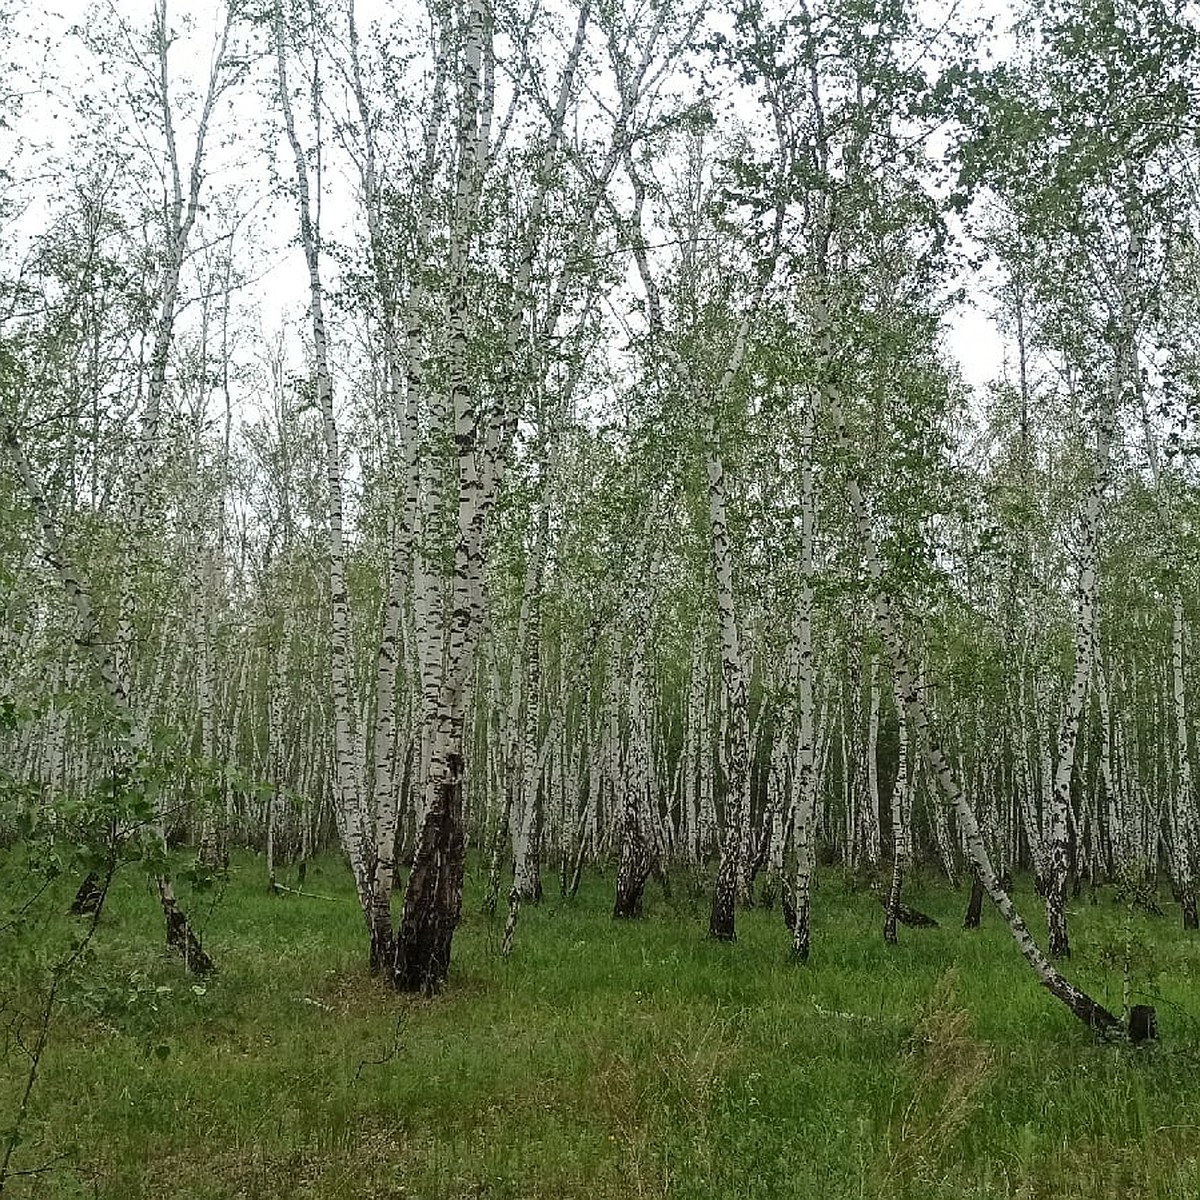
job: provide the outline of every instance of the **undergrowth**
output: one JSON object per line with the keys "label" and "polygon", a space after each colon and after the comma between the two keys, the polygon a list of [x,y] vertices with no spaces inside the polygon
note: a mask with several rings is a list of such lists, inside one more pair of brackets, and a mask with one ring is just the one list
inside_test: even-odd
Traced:
{"label": "undergrowth", "polygon": [[[779,910],[741,912],[736,945],[705,940],[705,903],[678,880],[669,900],[652,884],[643,921],[611,921],[612,876],[590,875],[574,901],[561,900],[548,876],[547,900],[523,912],[515,951],[507,961],[497,954],[501,919],[482,915],[483,869],[471,874],[449,989],[436,999],[398,997],[366,973],[364,929],[344,866],[331,859],[310,866],[304,895],[268,895],[261,859],[237,856],[224,888],[186,896],[220,972],[198,983],[162,947],[161,913],[136,872],[119,874],[87,956],[63,983],[19,1149],[20,1166],[37,1173],[11,1180],[6,1196],[124,1200],[411,1198],[465,1199],[815,1197],[1191,1200],[1200,1195],[1200,995],[1200,941],[1181,932],[1175,906],[1138,921],[1133,999],[1158,1005],[1161,1042],[1139,1049],[1098,1043],[1036,983],[993,913],[972,933],[959,928],[967,895],[917,881],[909,901],[940,919],[939,929],[903,930],[899,947],[883,945],[879,902],[826,873],[815,896],[813,957],[806,967],[792,963]],[[0,944],[0,1129],[24,1074],[19,1015],[36,1007],[41,966],[73,937],[64,878]],[[1127,910],[1104,892],[1072,910],[1072,975],[1109,1007],[1121,1009]],[[17,847],[0,855],[0,918],[21,903],[27,881]],[[1017,896],[1032,919],[1038,904],[1021,880]]]}

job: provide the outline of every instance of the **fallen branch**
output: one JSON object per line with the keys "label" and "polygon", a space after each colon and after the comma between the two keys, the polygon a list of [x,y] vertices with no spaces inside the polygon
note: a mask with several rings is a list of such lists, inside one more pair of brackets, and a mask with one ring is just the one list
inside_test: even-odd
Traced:
{"label": "fallen branch", "polygon": [[346,897],[334,897],[305,891],[301,889],[294,889],[278,883],[274,884],[274,890],[278,892],[284,892],[303,897],[338,903],[349,903]]}

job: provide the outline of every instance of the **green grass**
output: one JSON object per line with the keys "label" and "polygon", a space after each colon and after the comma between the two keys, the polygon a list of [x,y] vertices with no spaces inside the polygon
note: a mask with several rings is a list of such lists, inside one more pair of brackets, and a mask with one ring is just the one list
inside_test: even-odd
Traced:
{"label": "green grass", "polygon": [[[992,911],[973,934],[959,928],[966,895],[916,884],[906,899],[943,920],[939,930],[903,930],[898,948],[883,945],[879,903],[827,872],[816,893],[813,961],[793,965],[779,912],[740,913],[736,945],[705,940],[706,901],[651,891],[646,919],[628,924],[610,920],[612,878],[589,877],[577,898],[524,909],[512,959],[497,957],[500,924],[480,915],[481,878],[471,876],[450,987],[437,999],[397,997],[365,973],[365,935],[344,868],[331,859],[309,869],[308,888],[340,901],[266,895],[261,861],[239,856],[223,894],[186,897],[221,973],[197,987],[164,951],[154,897],[133,868],[118,879],[86,965],[67,982],[16,1166],[31,1167],[64,1153],[55,1171],[11,1183],[13,1196],[135,1198],[533,1198],[681,1197],[1111,1198],[1200,1197],[1200,942],[1178,930],[1178,913],[1136,920],[1135,985],[1158,1005],[1162,1039],[1149,1050],[1099,1044],[1037,985]],[[1124,910],[1107,898],[1073,905],[1071,976],[1119,1011]],[[0,938],[0,1005],[27,1005],[73,927],[57,915],[71,895],[66,879],[14,948],[11,933]],[[26,1062],[11,1036],[0,1060],[0,1131],[8,1122]],[[0,867],[0,915],[29,887],[14,850]],[[1037,933],[1037,903],[1025,885],[1018,896]]]}

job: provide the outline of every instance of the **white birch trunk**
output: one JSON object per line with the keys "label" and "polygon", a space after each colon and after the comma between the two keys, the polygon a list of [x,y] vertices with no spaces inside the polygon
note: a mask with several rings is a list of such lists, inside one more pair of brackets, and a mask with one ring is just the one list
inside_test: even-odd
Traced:
{"label": "white birch trunk", "polygon": [[792,949],[797,960],[808,961],[811,943],[811,888],[814,864],[815,808],[818,780],[814,718],[815,699],[815,669],[812,628],[815,520],[814,442],[816,412],[813,400],[806,397],[801,434],[800,480],[801,528],[800,564],[801,586],[795,621],[796,683],[798,696],[799,726],[795,750],[796,770],[795,784],[794,839],[796,850],[796,871],[793,898],[794,910]]}
{"label": "white birch trunk", "polygon": [[1075,629],[1075,666],[1058,738],[1058,754],[1053,777],[1053,788],[1048,798],[1046,908],[1049,933],[1049,951],[1052,957],[1070,957],[1070,948],[1066,917],[1066,897],[1068,870],[1068,827],[1072,782],[1083,711],[1091,680],[1092,649],[1097,639],[1100,519],[1104,492],[1107,484],[1111,430],[1107,414],[1098,415],[1093,480],[1086,495],[1082,513],[1079,553],[1080,568],[1076,590]]}
{"label": "white birch trunk", "polygon": [[867,773],[861,825],[863,850],[869,867],[874,871],[878,866],[881,858],[880,841],[878,757],[878,741],[881,693],[875,656],[873,652],[867,658],[867,673],[869,682],[868,720],[866,745]]}

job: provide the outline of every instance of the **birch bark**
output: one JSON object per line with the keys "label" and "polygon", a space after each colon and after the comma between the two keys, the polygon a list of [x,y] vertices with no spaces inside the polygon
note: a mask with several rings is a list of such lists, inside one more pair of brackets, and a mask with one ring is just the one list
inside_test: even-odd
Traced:
{"label": "birch bark", "polygon": [[909,777],[908,748],[908,718],[903,697],[893,679],[893,695],[898,721],[897,773],[890,800],[892,832],[893,859],[884,930],[884,941],[889,944],[897,944],[897,916],[900,905],[904,878],[911,854],[909,842],[909,811],[911,803],[911,783]]}
{"label": "birch bark", "polygon": [[1112,419],[1106,411],[1098,413],[1092,482],[1087,491],[1082,511],[1079,553],[1080,566],[1075,599],[1075,667],[1058,736],[1058,753],[1053,776],[1053,786],[1048,802],[1046,910],[1049,933],[1049,951],[1052,957],[1070,957],[1070,948],[1065,909],[1069,866],[1068,853],[1068,816],[1071,804],[1071,789],[1082,713],[1090,685],[1098,610],[1100,517],[1108,477]]}

